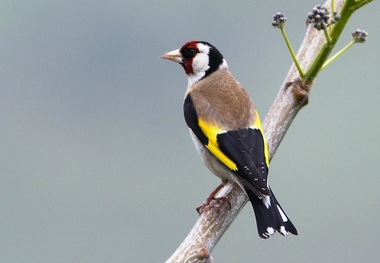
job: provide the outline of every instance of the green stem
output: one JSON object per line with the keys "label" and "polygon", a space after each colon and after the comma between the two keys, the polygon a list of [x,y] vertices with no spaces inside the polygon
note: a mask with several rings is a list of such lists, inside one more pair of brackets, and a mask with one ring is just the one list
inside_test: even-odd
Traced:
{"label": "green stem", "polygon": [[344,53],[356,43],[354,40],[353,40],[333,56],[324,63],[320,70],[321,71],[323,70],[328,66],[336,59]]}
{"label": "green stem", "polygon": [[348,21],[353,13],[361,7],[369,3],[374,0],[346,0],[340,12],[341,19],[337,23],[332,26],[331,30],[329,30],[329,34],[331,42],[326,41],[321,48],[320,52],[318,53],[313,62],[304,74],[305,78],[303,79],[306,86],[312,83],[322,68],[326,68],[325,62],[328,61],[328,58],[332,51]]}
{"label": "green stem", "polygon": [[324,30],[323,29],[326,39],[327,43],[330,44],[332,43],[332,41],[327,29],[326,27]]}
{"label": "green stem", "polygon": [[333,0],[331,0],[331,12],[334,13],[335,9],[335,1]]}
{"label": "green stem", "polygon": [[354,0],[353,3],[354,5],[350,7],[354,10],[356,10],[369,3],[373,1],[374,0]]}
{"label": "green stem", "polygon": [[290,53],[291,53],[292,58],[298,71],[299,71],[300,77],[302,80],[304,77],[304,73],[298,61],[295,53],[291,45],[289,40],[288,39],[283,26],[279,28],[280,29],[285,41]]}
{"label": "green stem", "polygon": [[329,34],[332,42],[323,44],[322,48],[310,66],[305,73],[305,78],[304,80],[306,85],[312,83],[315,78],[324,64],[324,63],[328,58],[331,52],[342,32],[349,19],[354,11],[350,10],[350,5],[348,4],[349,0],[342,6],[341,14],[341,18],[332,28]]}

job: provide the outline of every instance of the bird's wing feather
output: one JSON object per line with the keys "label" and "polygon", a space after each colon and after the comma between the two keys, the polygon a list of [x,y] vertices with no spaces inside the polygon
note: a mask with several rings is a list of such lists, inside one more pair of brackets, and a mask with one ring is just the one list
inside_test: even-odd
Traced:
{"label": "bird's wing feather", "polygon": [[263,195],[270,195],[270,192],[267,181],[268,171],[268,167],[265,155],[265,144],[263,135],[260,129],[250,127],[248,128],[225,132],[217,135],[217,142],[221,151],[226,154],[229,158],[235,162],[238,169],[235,173],[244,186],[250,189],[259,197]]}
{"label": "bird's wing feather", "polygon": [[266,144],[260,127],[255,126],[231,131],[226,131],[217,126],[198,117],[190,93],[185,97],[184,106],[184,112],[186,123],[200,141],[218,160],[234,173],[239,181],[247,188],[253,191],[259,198],[263,195],[270,195],[270,191],[267,182],[268,168]]}

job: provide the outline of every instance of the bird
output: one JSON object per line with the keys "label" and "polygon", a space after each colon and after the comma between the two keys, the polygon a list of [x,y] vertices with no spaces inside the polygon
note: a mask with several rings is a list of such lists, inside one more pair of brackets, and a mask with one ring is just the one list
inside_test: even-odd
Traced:
{"label": "bird", "polygon": [[186,43],[181,48],[163,54],[161,58],[179,63],[183,68],[188,78],[188,84],[185,94],[183,105],[185,121],[189,129],[191,137],[203,162],[222,182],[208,198],[212,199],[219,190],[229,181],[236,183],[247,195],[252,205],[256,220],[258,235],[263,239],[267,239],[277,231],[285,237],[290,233],[297,235],[297,230],[276,199],[268,183],[269,159],[268,147],[264,136],[259,114],[248,93],[231,73],[226,60],[216,47],[205,41],[192,40]]}

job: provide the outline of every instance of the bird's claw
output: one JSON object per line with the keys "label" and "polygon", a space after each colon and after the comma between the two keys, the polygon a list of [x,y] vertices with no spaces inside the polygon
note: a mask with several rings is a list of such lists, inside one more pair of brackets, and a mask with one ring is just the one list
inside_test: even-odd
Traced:
{"label": "bird's claw", "polygon": [[231,204],[227,198],[225,197],[216,197],[212,196],[214,197],[208,197],[206,201],[197,207],[196,206],[196,211],[200,214],[207,209],[209,209],[212,207],[220,207],[223,203],[227,203],[229,207],[230,210],[231,208]]}

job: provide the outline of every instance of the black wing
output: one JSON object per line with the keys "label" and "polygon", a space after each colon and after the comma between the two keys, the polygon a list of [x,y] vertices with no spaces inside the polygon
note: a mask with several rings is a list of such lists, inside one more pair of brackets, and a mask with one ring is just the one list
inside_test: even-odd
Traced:
{"label": "black wing", "polygon": [[[267,182],[268,168],[267,161],[265,158],[265,147],[264,138],[260,129],[252,128],[246,128],[233,131],[223,132],[219,133],[216,137],[217,143],[216,147],[237,165],[237,170],[232,170],[244,187],[249,189],[255,193],[260,198],[264,195],[270,195],[270,191]],[[208,146],[209,140],[198,124],[199,120],[190,94],[188,94],[185,99],[184,104],[184,116],[187,124],[203,145]],[[224,161],[216,157],[225,165]]]}
{"label": "black wing", "polygon": [[259,198],[263,195],[270,195],[270,191],[267,183],[268,169],[267,161],[265,157],[265,146],[263,134],[260,129],[254,128],[247,128],[234,131],[230,131],[218,135],[217,140],[219,144],[219,148],[233,161],[237,164],[238,169],[235,173],[240,181],[241,181],[244,187],[249,189],[255,193]]}

